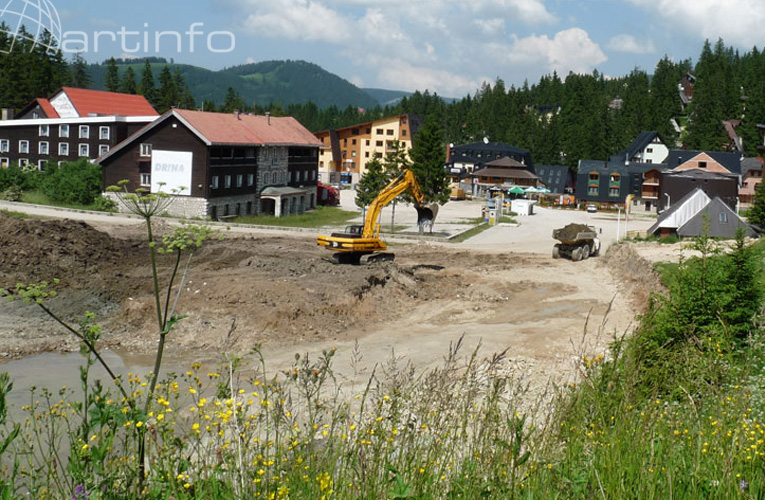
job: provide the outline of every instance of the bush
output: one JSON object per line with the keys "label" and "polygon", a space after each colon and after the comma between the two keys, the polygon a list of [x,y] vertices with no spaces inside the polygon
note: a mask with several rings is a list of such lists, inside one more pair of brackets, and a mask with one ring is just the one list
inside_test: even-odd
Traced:
{"label": "bush", "polygon": [[54,202],[69,204],[92,205],[102,190],[101,167],[83,159],[76,162],[65,163],[57,167],[52,167],[47,170],[40,186],[42,192]]}

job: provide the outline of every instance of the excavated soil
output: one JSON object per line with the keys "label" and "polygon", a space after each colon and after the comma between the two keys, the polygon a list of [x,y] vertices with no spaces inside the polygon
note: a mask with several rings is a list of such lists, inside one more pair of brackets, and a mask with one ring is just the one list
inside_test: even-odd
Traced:
{"label": "excavated soil", "polygon": [[[439,362],[451,343],[463,337],[468,345],[482,344],[485,352],[508,350],[518,370],[548,375],[553,371],[572,372],[572,361],[584,350],[603,351],[610,337],[628,332],[650,289],[657,289],[655,277],[633,248],[621,245],[617,253],[576,263],[547,256],[499,251],[484,252],[459,246],[418,243],[395,246],[396,262],[366,266],[339,266],[328,261],[329,252],[316,246],[314,235],[229,235],[222,241],[211,241],[196,252],[178,303],[178,312],[186,316],[168,337],[167,352],[177,359],[213,358],[224,352],[247,352],[258,344],[276,357],[331,345],[351,352],[358,342],[370,362],[380,362],[394,351],[423,366]],[[34,283],[59,279],[58,296],[49,302],[50,308],[73,322],[87,311],[94,312],[104,326],[103,343],[125,356],[151,354],[156,346],[156,325],[148,252],[140,224],[131,230],[92,226],[68,220],[24,220],[0,214],[0,287],[11,291],[17,283]],[[35,306],[17,300],[0,302],[0,362],[40,352],[65,352],[77,350],[76,340]],[[168,280],[174,260],[163,255],[158,262],[162,280]]]}

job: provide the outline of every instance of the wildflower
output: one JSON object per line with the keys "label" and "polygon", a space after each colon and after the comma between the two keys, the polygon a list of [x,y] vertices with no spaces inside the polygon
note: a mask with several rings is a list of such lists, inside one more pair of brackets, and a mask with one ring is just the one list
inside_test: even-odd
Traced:
{"label": "wildflower", "polygon": [[746,490],[749,485],[749,484],[746,480],[742,479],[739,484],[739,487],[741,491],[742,491]]}

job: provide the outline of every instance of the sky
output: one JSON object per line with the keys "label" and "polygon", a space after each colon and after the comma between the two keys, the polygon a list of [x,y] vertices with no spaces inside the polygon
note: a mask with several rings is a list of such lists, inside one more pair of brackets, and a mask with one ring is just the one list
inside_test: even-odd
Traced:
{"label": "sky", "polygon": [[[81,51],[88,62],[100,62],[111,57],[159,56],[212,69],[268,60],[302,60],[314,63],[360,87],[408,91],[427,91],[446,97],[463,97],[476,91],[484,83],[502,79],[506,86],[536,83],[544,74],[598,71],[607,76],[624,76],[636,67],[652,73],[657,62],[666,55],[675,61],[698,58],[705,40],[723,39],[726,44],[744,52],[765,46],[765,0],[200,0],[196,1],[168,0],[95,1],[77,0],[3,0],[8,3],[43,5],[45,12],[58,12],[64,50]],[[0,9],[0,21],[9,16]]]}

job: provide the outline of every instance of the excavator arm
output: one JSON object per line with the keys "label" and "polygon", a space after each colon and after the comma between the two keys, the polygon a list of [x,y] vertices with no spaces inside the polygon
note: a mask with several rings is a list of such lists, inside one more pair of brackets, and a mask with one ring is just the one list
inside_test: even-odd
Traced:
{"label": "excavator arm", "polygon": [[424,204],[424,196],[413,172],[409,170],[405,170],[382,189],[370,205],[366,215],[363,227],[349,226],[344,233],[334,233],[330,236],[318,236],[317,244],[335,252],[335,261],[339,263],[346,263],[359,264],[363,257],[368,261],[388,261],[393,260],[393,254],[381,254],[388,246],[379,238],[380,226],[378,220],[382,209],[398,196],[408,190],[414,199],[417,212],[419,225],[432,221],[434,217],[434,210]]}

